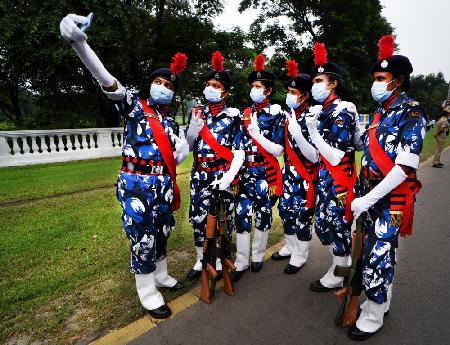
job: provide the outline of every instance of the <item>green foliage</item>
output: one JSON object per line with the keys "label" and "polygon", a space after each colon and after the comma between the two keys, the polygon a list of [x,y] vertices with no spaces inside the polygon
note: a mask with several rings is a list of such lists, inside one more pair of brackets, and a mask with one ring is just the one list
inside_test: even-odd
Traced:
{"label": "green foliage", "polygon": [[411,79],[411,88],[408,92],[409,96],[419,102],[426,112],[430,120],[431,119],[438,119],[441,115],[441,103],[447,98],[448,84],[444,78],[443,74],[440,72],[436,74],[421,75],[413,76]]}

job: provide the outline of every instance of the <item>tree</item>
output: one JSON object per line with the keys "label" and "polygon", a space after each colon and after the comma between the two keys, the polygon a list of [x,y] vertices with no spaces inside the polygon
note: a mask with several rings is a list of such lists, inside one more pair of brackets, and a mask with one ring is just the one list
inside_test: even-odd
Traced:
{"label": "tree", "polygon": [[442,102],[446,99],[448,84],[444,78],[443,74],[440,72],[436,74],[432,73],[427,75],[419,75],[411,77],[411,88],[408,93],[409,96],[419,102],[426,112],[430,119],[436,119],[440,117],[442,108],[441,107]]}
{"label": "tree", "polygon": [[301,70],[307,72],[313,67],[312,47],[314,42],[324,42],[327,47],[329,60],[338,63],[344,68],[345,80],[351,94],[350,100],[356,103],[360,112],[365,112],[370,110],[375,106],[370,95],[371,78],[369,71],[371,64],[377,60],[377,42],[380,36],[391,33],[392,29],[390,25],[381,14],[382,6],[378,0],[323,0],[319,1],[305,0],[274,0],[270,1],[244,0],[240,3],[240,11],[252,7],[260,9],[259,15],[253,24],[251,30],[252,41],[258,51],[271,46],[275,47],[275,53],[270,64],[278,74],[284,77],[285,60],[295,58],[298,62]]}

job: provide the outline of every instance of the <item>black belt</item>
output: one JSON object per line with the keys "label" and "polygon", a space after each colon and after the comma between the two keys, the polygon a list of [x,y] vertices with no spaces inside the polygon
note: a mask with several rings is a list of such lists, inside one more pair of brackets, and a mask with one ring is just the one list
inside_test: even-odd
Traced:
{"label": "black belt", "polygon": [[161,162],[155,162],[148,164],[142,164],[139,162],[134,163],[123,160],[121,171],[123,172],[139,174],[146,175],[168,175],[169,173],[167,166]]}

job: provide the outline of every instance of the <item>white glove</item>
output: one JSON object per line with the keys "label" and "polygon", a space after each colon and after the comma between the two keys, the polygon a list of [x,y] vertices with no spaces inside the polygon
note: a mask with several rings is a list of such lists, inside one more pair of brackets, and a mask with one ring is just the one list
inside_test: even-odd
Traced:
{"label": "white glove", "polygon": [[211,186],[220,190],[224,190],[228,189],[231,183],[235,178],[244,161],[245,157],[245,150],[237,150],[233,152],[233,159],[231,163],[228,171],[222,175],[222,178],[214,180],[211,184]]}
{"label": "white glove", "polygon": [[203,127],[204,125],[204,121],[200,118],[201,113],[200,111],[196,112],[196,108],[192,109],[192,114],[190,122],[188,125],[188,129],[186,134],[186,138],[189,145],[189,149],[192,150],[193,148],[194,143],[199,133]]}
{"label": "white glove", "polygon": [[389,193],[404,181],[407,177],[407,175],[399,165],[395,165],[393,168],[384,178],[378,185],[367,194],[365,196],[354,199],[351,205],[351,209],[354,213],[355,218],[359,217],[361,213],[365,212],[379,200],[383,197]]}
{"label": "white glove", "polygon": [[323,106],[314,106],[310,108],[310,112],[305,119],[309,134],[312,141],[322,156],[333,166],[338,165],[341,160],[344,156],[345,152],[331,146],[325,142],[325,141],[319,133],[317,127],[317,119]]}
{"label": "white glove", "polygon": [[296,111],[292,110],[290,115],[287,111],[286,113],[286,117],[288,121],[288,129],[291,135],[294,139],[299,147],[302,153],[310,162],[315,163],[318,161],[319,156],[317,150],[307,141],[302,132],[301,127],[297,121],[295,112]]}
{"label": "white glove", "polygon": [[60,27],[61,35],[72,44],[72,46],[85,66],[98,81],[102,87],[110,87],[115,84],[115,79],[105,68],[95,53],[86,42],[87,37],[85,33],[82,32],[76,23],[83,24],[87,23],[87,18],[85,17],[73,14],[70,14],[64,17],[60,23]]}
{"label": "white glove", "polygon": [[364,145],[362,140],[361,138],[361,134],[359,122],[359,115],[357,111],[356,107],[354,103],[345,101],[341,101],[336,107],[334,111],[338,115],[343,109],[347,109],[347,112],[353,116],[354,116],[355,124],[354,143],[356,150],[361,151],[364,149]]}
{"label": "white glove", "polygon": [[248,127],[248,130],[251,136],[267,151],[272,155],[276,157],[281,156],[284,150],[282,146],[278,144],[274,143],[263,136],[260,131],[257,121],[257,113],[253,113],[250,118],[251,122]]}
{"label": "white glove", "polygon": [[180,137],[173,135],[173,138],[175,142],[175,150],[174,155],[177,165],[178,165],[185,160],[184,159],[188,156],[189,152],[189,146],[183,134],[184,133],[180,133]]}

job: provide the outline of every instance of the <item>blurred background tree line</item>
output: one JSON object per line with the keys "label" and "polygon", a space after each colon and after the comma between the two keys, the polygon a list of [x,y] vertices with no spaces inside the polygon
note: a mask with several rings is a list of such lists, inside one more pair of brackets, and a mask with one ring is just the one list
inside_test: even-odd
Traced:
{"label": "blurred background tree line", "polygon": [[[120,120],[113,104],[100,94],[100,88],[59,33],[59,22],[68,13],[87,14],[92,11],[95,15],[94,24],[88,33],[88,41],[111,73],[124,84],[139,91],[142,97],[148,96],[148,76],[154,68],[168,65],[173,54],[178,51],[186,53],[188,57],[188,70],[184,73],[182,87],[177,96],[172,109],[186,121],[190,100],[201,99],[205,75],[209,72],[211,55],[217,49],[225,56],[225,68],[231,71],[236,84],[228,104],[242,109],[249,103],[247,77],[251,70],[254,56],[268,48],[273,54],[267,66],[279,77],[274,101],[284,105],[285,61],[295,57],[302,72],[307,72],[313,66],[312,47],[315,41],[326,42],[329,59],[343,65],[349,93],[348,100],[354,101],[361,113],[370,112],[376,107],[370,96],[371,77],[369,73],[370,64],[377,59],[377,41],[380,36],[394,31],[391,26],[381,14],[381,6],[378,0],[275,0],[241,0],[239,9],[258,8],[259,14],[247,34],[237,27],[227,31],[216,29],[211,21],[222,12],[225,0],[74,0],[18,1],[0,0],[0,129],[22,129],[105,127],[120,126]],[[447,93],[447,84],[442,73],[414,76],[410,95],[419,100],[433,119],[439,115],[439,108]]]}

